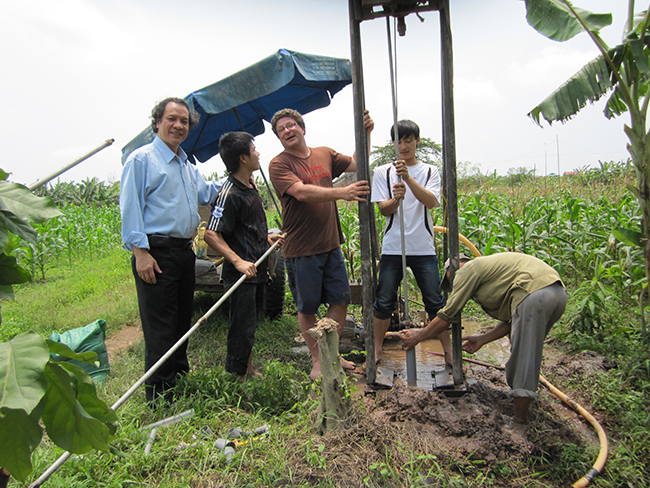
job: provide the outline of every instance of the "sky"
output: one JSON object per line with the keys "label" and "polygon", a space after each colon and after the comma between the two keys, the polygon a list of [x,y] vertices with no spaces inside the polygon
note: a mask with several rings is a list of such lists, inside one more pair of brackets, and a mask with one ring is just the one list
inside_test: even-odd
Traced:
{"label": "sky", "polygon": [[[185,0],[0,0],[0,93],[4,94],[0,119],[1,169],[11,173],[10,180],[27,185],[52,173],[114,137],[115,143],[59,177],[60,181],[79,181],[94,177],[111,183],[121,178],[121,148],[148,125],[152,107],[167,96],[183,96],[226,77],[282,49],[350,59],[348,2],[344,0]],[[524,167],[542,174],[563,172],[629,158],[623,127],[630,117],[608,120],[603,116],[604,100],[586,108],[568,123],[538,126],[526,114],[598,53],[585,34],[561,44],[539,35],[525,20],[525,6],[521,0],[451,0],[456,144],[457,163],[469,162],[484,174]],[[439,12],[426,12],[422,23],[414,14],[406,17],[407,35],[397,39],[397,69],[398,117],[417,121],[422,135],[440,143],[442,136]],[[361,37],[366,105],[376,123],[371,140],[373,146],[387,144],[393,119],[385,18],[361,23]],[[346,155],[355,152],[352,85],[335,95],[330,106],[305,115],[307,143],[312,146],[329,146]],[[612,12],[614,23],[601,31],[602,38],[611,46],[620,43],[626,15],[626,0],[575,0],[576,5],[594,12]],[[255,139],[264,172],[270,160],[283,149],[268,125],[266,132]],[[224,165],[217,156],[198,166],[202,174],[224,173]]]}

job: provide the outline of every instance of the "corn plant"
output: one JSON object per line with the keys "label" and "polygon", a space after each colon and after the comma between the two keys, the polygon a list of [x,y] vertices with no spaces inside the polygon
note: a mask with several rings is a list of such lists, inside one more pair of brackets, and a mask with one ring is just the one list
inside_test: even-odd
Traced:
{"label": "corn plant", "polygon": [[349,279],[354,279],[359,277],[361,266],[360,252],[359,247],[360,243],[359,226],[359,220],[358,213],[355,208],[351,208],[347,205],[342,205],[339,209],[340,222],[341,228],[345,241],[342,245],[341,248],[346,264]]}
{"label": "corn plant", "polygon": [[58,265],[65,261],[70,268],[75,258],[81,256],[93,258],[99,253],[111,248],[118,247],[121,243],[119,207],[115,204],[100,206],[87,206],[65,205],[61,207],[62,215],[44,223],[34,225],[39,236],[31,242],[23,239],[18,245],[16,251],[20,261],[31,273],[33,281],[38,271],[41,279],[45,279],[48,267]]}

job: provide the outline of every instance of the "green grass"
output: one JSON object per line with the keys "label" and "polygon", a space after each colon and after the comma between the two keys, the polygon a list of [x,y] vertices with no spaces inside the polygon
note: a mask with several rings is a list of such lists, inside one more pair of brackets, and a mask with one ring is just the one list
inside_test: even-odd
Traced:
{"label": "green grass", "polygon": [[[366,408],[356,403],[358,428],[347,430],[344,446],[338,439],[316,436],[313,426],[316,403],[308,397],[310,359],[292,352],[298,329],[295,316],[287,314],[276,321],[261,320],[257,333],[252,364],[266,375],[266,381],[240,385],[224,370],[227,330],[226,307],[213,315],[189,340],[191,372],[177,387],[178,399],[174,408],[153,412],[145,404],[143,390],[139,390],[118,411],[119,427],[109,453],[93,452],[67,462],[44,486],[68,488],[144,486],[183,487],[258,486],[340,486],[346,456],[357,457],[349,486],[415,486],[423,480],[440,487],[566,486],[587,472],[597,455],[596,447],[569,443],[550,432],[532,432],[529,437],[541,446],[526,460],[503,459],[491,464],[481,460],[447,458],[423,451],[398,434],[384,439],[380,434],[397,432],[389,421],[373,430],[363,423]],[[570,354],[591,349],[608,358],[608,370],[587,377],[561,378],[548,371],[548,379],[600,418],[610,440],[610,455],[603,473],[591,485],[608,488],[650,486],[650,413],[650,354],[640,335],[635,297],[642,284],[638,277],[643,255],[619,242],[609,245],[609,231],[617,224],[637,224],[635,203],[624,195],[622,180],[609,185],[576,179],[547,185],[537,181],[514,185],[482,180],[464,193],[462,206],[464,232],[486,245],[500,251],[510,246],[536,253],[560,267],[571,294],[569,308],[552,333]],[[35,330],[44,336],[84,325],[100,318],[107,320],[109,336],[126,324],[140,322],[128,252],[115,249],[98,253],[69,253],[48,268],[45,281],[16,287],[16,302],[3,302],[0,340],[7,340],[19,331]],[[122,351],[111,363],[111,377],[98,391],[110,406],[143,374],[144,343],[139,342]],[[232,427],[253,428],[270,424],[270,437],[239,449],[233,462],[228,464],[212,444]],[[148,433],[139,429],[145,425],[190,408],[196,410],[192,419],[159,430],[150,457],[143,454]],[[62,453],[45,438],[34,454],[34,476],[25,487]],[[581,314],[580,301],[599,304],[598,319],[579,328],[572,321]],[[216,300],[211,294],[196,294],[194,320],[202,316]],[[526,226],[542,218],[540,230],[526,234]],[[470,306],[465,313],[482,317],[484,312]],[[200,430],[207,426],[215,435],[202,439]],[[598,282],[608,287],[600,297]],[[203,443],[192,448],[180,448],[198,441]],[[538,415],[553,415],[538,408]],[[352,240],[349,252],[357,254]]]}
{"label": "green grass", "polygon": [[86,258],[76,262],[72,268],[64,267],[51,269],[47,281],[15,286],[15,301],[2,303],[3,322],[0,326],[0,340],[6,341],[18,332],[33,330],[48,337],[51,331],[61,332],[86,325],[98,319],[104,319],[107,323],[107,336],[111,335],[125,324],[139,321],[139,316],[134,283],[130,263],[130,254],[120,249],[112,249],[93,259]]}

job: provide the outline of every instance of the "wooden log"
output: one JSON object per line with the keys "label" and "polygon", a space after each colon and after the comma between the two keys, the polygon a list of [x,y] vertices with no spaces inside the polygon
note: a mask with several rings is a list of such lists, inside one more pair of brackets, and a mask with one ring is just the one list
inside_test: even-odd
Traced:
{"label": "wooden log", "polygon": [[319,406],[316,424],[318,431],[322,434],[339,428],[349,416],[352,409],[351,398],[345,384],[346,376],[341,366],[338,341],[338,323],[330,318],[323,318],[317,322],[315,326],[306,332],[316,340],[319,350],[321,370],[321,402]]}

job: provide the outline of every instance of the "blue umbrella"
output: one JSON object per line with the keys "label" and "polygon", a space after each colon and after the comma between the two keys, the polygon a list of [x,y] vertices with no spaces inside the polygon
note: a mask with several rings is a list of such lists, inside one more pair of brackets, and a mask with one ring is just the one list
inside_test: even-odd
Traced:
{"label": "blue umbrella", "polygon": [[[281,49],[274,54],[245,69],[185,97],[189,105],[201,114],[200,125],[193,129],[181,146],[192,160],[206,161],[218,153],[218,142],[221,135],[230,131],[243,130],[255,136],[265,132],[263,119],[269,122],[276,111],[285,108],[292,108],[303,114],[327,106],[334,95],[351,82],[350,60],[302,53]],[[152,141],[155,135],[149,126],[122,149],[122,164],[132,151]]]}

